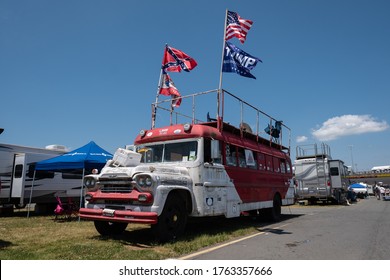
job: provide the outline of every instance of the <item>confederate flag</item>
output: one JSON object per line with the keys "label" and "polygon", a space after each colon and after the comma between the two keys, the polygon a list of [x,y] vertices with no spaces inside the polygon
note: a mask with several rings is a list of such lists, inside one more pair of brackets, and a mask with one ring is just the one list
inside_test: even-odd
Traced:
{"label": "confederate flag", "polygon": [[175,86],[172,80],[169,75],[165,72],[163,70],[162,80],[162,84],[160,88],[159,94],[161,94],[167,96],[171,96],[172,98],[172,106],[175,107],[179,107],[181,103],[181,96],[179,92]]}
{"label": "confederate flag", "polygon": [[162,68],[164,71],[171,72],[181,72],[181,70],[188,72],[197,66],[197,62],[192,58],[183,52],[174,48],[170,47],[167,44],[166,46],[162,63]]}

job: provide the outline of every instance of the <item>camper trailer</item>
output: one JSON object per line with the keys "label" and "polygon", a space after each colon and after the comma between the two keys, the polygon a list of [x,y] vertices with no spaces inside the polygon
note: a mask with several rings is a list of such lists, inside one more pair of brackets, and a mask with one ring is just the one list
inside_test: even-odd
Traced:
{"label": "camper trailer", "polygon": [[330,147],[324,143],[322,143],[319,148],[317,144],[298,146],[296,152],[296,159],[294,163],[295,173],[295,177],[297,185],[297,195],[299,199],[307,199],[311,203],[315,203],[318,201],[332,202],[341,203],[345,201],[348,188],[348,181],[347,177],[348,171],[342,160],[335,160],[331,158]]}
{"label": "camper trailer", "polygon": [[66,197],[64,196],[79,198],[82,178],[81,175],[61,173],[49,171],[35,171],[35,165],[37,162],[64,154],[67,149],[63,146],[55,145],[47,146],[47,148],[37,148],[7,144],[0,144],[0,207],[14,207],[19,208],[23,207],[30,202],[35,203],[41,209],[45,208],[56,203],[55,196]]}

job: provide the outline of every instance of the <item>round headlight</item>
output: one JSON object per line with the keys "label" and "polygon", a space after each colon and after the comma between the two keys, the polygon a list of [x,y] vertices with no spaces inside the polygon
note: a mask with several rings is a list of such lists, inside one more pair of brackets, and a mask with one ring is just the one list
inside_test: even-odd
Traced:
{"label": "round headlight", "polygon": [[145,180],[145,184],[147,187],[151,187],[153,183],[152,178],[150,177],[146,177]]}
{"label": "round headlight", "polygon": [[85,177],[84,184],[87,188],[93,188],[95,186],[96,182],[94,178],[87,177],[86,179]]}
{"label": "round headlight", "polygon": [[141,188],[149,188],[153,186],[153,180],[151,176],[147,175],[138,175],[136,179],[136,184]]}
{"label": "round headlight", "polygon": [[142,187],[145,185],[145,178],[141,176],[138,178],[138,184],[141,188]]}

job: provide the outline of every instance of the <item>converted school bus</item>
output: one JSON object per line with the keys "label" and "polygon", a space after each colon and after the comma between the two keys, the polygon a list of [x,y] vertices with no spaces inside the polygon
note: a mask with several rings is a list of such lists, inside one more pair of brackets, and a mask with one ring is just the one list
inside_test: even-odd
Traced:
{"label": "converted school bus", "polygon": [[[85,219],[94,220],[97,231],[103,235],[117,234],[125,230],[128,223],[150,223],[158,238],[163,241],[174,239],[183,234],[188,217],[223,216],[228,218],[240,216],[244,212],[254,215],[266,215],[275,221],[280,219],[282,205],[294,204],[294,190],[290,155],[290,131],[288,127],[225,90],[217,90],[183,97],[192,99],[191,116],[182,114],[170,107],[171,101],[156,102],[152,106],[152,129],[142,130],[135,140],[133,150],[118,149],[114,157],[99,174],[86,176],[85,185],[88,191],[86,195],[86,207],[80,210],[80,216]],[[207,95],[217,96],[217,108],[216,119],[210,119],[207,112],[207,121],[200,121],[195,114],[195,98],[203,98]],[[238,104],[240,109],[239,126],[234,126],[224,120],[224,105],[228,97]],[[169,125],[155,128],[157,110],[169,113]],[[254,111],[257,131],[253,132],[249,125],[244,122],[243,113],[249,110]],[[288,145],[283,145],[283,131],[287,131]],[[259,125],[266,126],[268,134],[258,130]],[[190,118],[189,122],[180,123],[180,118]],[[168,109],[162,105],[169,103]]]}

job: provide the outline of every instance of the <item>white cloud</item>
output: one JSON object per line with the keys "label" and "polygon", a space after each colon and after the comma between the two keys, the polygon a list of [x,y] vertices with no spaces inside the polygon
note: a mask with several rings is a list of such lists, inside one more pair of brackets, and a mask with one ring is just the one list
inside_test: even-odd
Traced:
{"label": "white cloud", "polygon": [[307,141],[308,139],[308,137],[304,136],[299,136],[296,138],[296,142],[299,143],[301,143]]}
{"label": "white cloud", "polygon": [[333,140],[344,136],[353,135],[383,131],[389,128],[389,126],[386,121],[378,121],[370,115],[344,115],[340,116],[331,118],[324,122],[320,128],[312,131],[312,135],[320,141],[324,141]]}

